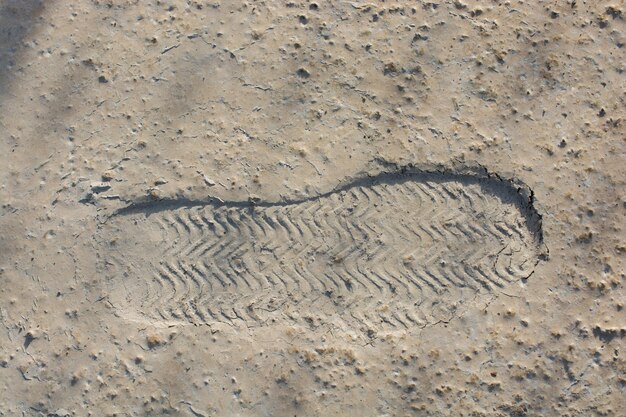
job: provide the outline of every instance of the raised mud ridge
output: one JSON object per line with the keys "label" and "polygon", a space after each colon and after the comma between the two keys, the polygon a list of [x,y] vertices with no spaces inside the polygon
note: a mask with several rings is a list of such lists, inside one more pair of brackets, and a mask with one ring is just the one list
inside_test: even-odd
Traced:
{"label": "raised mud ridge", "polygon": [[532,193],[508,181],[485,175],[401,171],[363,178],[318,197],[288,202],[240,202],[169,200],[132,205],[117,212],[102,224],[97,237],[109,300],[124,318],[171,324],[223,322],[250,326],[299,322],[312,326],[331,324],[364,330],[420,327],[450,317],[459,306],[515,281],[523,281],[531,275],[539,259],[539,248],[542,242],[541,219],[533,207]]}

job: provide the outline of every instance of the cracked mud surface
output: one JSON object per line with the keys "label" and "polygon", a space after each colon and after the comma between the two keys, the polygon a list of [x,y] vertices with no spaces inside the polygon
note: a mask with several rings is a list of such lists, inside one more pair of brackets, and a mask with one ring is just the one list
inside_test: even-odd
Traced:
{"label": "cracked mud surface", "polygon": [[[441,416],[614,416],[626,410],[624,280],[625,232],[625,8],[621,1],[535,1],[299,2],[2,0],[0,16],[0,415],[55,416],[231,415],[252,416]],[[480,175],[507,187],[517,203],[503,215],[513,227],[506,233],[488,226],[506,199],[480,207],[462,204],[467,183],[415,181],[379,190],[376,182],[349,192],[355,180],[404,171],[403,166],[434,175]],[[154,316],[160,302],[209,307],[240,304],[241,315],[252,314],[229,283],[250,283],[245,297],[258,296],[267,308],[292,303],[291,309],[261,310],[250,321],[238,320],[234,310],[223,319]],[[481,267],[513,258],[514,250],[489,258],[510,239],[535,263],[496,286],[476,273]],[[146,283],[161,257],[183,280],[171,301],[155,290],[128,291],[128,284]],[[431,302],[427,315],[406,326],[408,318],[392,314],[418,299]],[[408,297],[423,276],[451,282],[441,293]],[[376,295],[359,319],[342,319],[366,289]],[[318,308],[309,295],[317,291],[328,301]],[[209,267],[197,264],[198,254],[211,255]],[[369,273],[380,265],[403,273]],[[250,210],[264,218],[257,228]],[[463,277],[476,288],[456,286]],[[428,262],[441,269],[426,273]]]}

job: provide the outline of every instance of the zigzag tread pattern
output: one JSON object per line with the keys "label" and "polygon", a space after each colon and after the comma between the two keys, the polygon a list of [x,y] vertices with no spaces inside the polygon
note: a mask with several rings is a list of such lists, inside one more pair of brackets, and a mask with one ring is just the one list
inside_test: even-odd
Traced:
{"label": "zigzag tread pattern", "polygon": [[115,216],[102,231],[103,252],[112,302],[126,315],[170,323],[202,323],[223,322],[253,326],[269,323],[296,322],[318,325],[335,321],[363,329],[410,328],[428,323],[437,310],[451,311],[473,294],[490,292],[530,275],[537,262],[536,234],[519,196],[510,189],[487,182],[405,176],[355,185],[316,198],[289,204],[246,205],[225,203],[173,208],[152,213],[142,212]]}

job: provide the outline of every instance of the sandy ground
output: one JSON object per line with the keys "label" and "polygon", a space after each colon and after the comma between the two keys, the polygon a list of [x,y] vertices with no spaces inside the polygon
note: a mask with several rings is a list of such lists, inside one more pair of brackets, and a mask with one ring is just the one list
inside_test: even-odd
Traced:
{"label": "sandy ground", "polygon": [[[625,322],[626,100],[625,8],[624,1],[260,1],[4,0],[0,2],[0,415],[13,416],[412,416],[619,416],[626,412]],[[419,293],[423,302],[446,307],[402,325],[384,325],[386,310],[411,309],[410,293],[382,292],[367,314],[379,313],[380,323],[354,319],[351,304],[335,303],[331,312],[300,290],[279,291],[267,280],[265,302],[306,300],[298,319],[279,305],[273,320],[238,320],[236,313],[213,317],[157,316],[126,287],[150,282],[149,265],[169,260],[169,250],[194,253],[170,215],[195,213],[215,219],[202,224],[189,244],[214,242],[230,256],[256,236],[253,231],[233,239],[235,229],[254,230],[239,208],[246,207],[293,223],[282,236],[269,239],[293,264],[330,253],[335,261],[317,264],[308,276],[319,281],[345,264],[337,245],[346,241],[369,257],[347,256],[367,269],[405,250],[403,232],[436,227],[438,216],[410,217],[424,208],[413,195],[386,188],[376,205],[356,196],[351,210],[341,215],[334,194],[361,178],[374,178],[359,191],[377,191],[376,175],[406,176],[406,169],[419,173],[414,185],[433,189],[432,213],[461,213],[475,229],[487,230],[492,213],[503,213],[512,231],[487,241],[468,231],[465,245],[450,246],[456,239],[415,237],[416,253],[453,254],[446,265],[458,265],[462,247],[488,252],[518,233],[516,250],[501,255],[524,254],[526,272],[505,276],[507,283]],[[207,309],[242,302],[242,291],[231,285],[199,297],[197,288],[189,290],[175,302]],[[371,224],[373,231],[327,243],[332,227],[314,223],[320,218],[354,227]],[[481,199],[488,187],[509,187],[492,195],[509,196],[480,206],[458,203],[476,181],[487,186],[471,191]],[[299,208],[279,209],[287,202],[321,201],[323,217],[304,218]],[[236,280],[247,276],[217,255],[217,269]],[[291,268],[269,256],[264,262],[281,264],[275,279],[295,279]],[[301,224],[312,230],[314,240],[293,237]],[[348,223],[353,210],[370,217],[371,223]],[[361,286],[349,284],[341,291],[359,301]],[[389,272],[399,285],[418,276]],[[208,230],[219,222],[224,229],[209,239]],[[111,260],[114,254],[127,264],[115,269]],[[256,266],[249,275],[259,278],[266,269]],[[162,302],[168,290],[161,291],[150,303]],[[357,280],[373,276],[367,270],[355,273]],[[388,256],[377,258],[377,246],[388,249]],[[244,266],[266,259],[247,256]],[[129,206],[143,208],[121,219]],[[410,257],[417,269],[427,261]],[[387,223],[395,232],[376,231]]]}

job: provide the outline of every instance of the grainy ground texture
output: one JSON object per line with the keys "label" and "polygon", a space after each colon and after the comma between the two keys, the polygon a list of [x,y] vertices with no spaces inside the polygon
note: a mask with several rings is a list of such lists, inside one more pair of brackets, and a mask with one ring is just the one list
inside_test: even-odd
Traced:
{"label": "grainy ground texture", "polygon": [[626,6],[622,0],[330,1],[1,0],[0,19],[0,416],[626,416],[625,216],[626,212]]}

